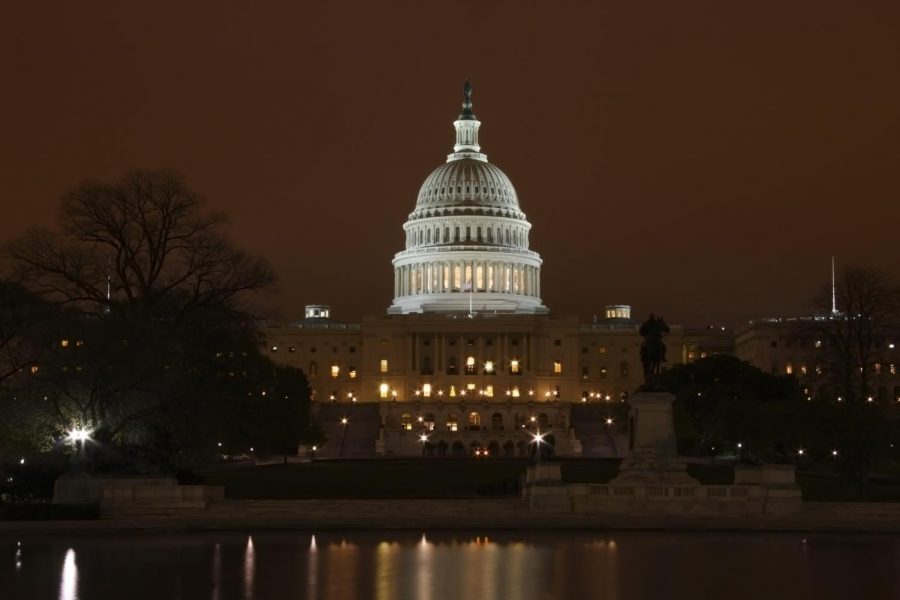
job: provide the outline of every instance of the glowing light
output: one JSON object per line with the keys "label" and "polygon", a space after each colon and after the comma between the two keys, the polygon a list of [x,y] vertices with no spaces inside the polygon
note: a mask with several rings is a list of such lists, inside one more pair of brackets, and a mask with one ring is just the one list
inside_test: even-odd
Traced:
{"label": "glowing light", "polygon": [[65,556],[61,579],[59,600],[77,600],[78,596],[78,570],[76,562],[76,557],[74,549],[69,548]]}
{"label": "glowing light", "polygon": [[26,461],[24,457],[20,459],[19,463],[20,465],[24,465]]}
{"label": "glowing light", "polygon": [[[82,428],[76,428],[68,432],[69,440],[73,442],[84,442],[90,439],[91,430]],[[221,446],[221,442],[219,445]]]}
{"label": "glowing light", "polygon": [[530,422],[536,422],[537,418],[533,415],[529,417]]}
{"label": "glowing light", "polygon": [[804,456],[805,451],[803,448],[799,448],[797,451],[798,455],[802,456],[803,454]]}
{"label": "glowing light", "polygon": [[613,419],[611,418],[607,418],[605,421],[607,425],[612,425],[613,423]]}
{"label": "glowing light", "polygon": [[487,373],[493,373],[494,369],[494,365],[493,361],[486,361],[484,367],[484,371]]}
{"label": "glowing light", "polygon": [[317,447],[318,446],[314,445],[313,444],[312,449],[314,452],[317,451]]}
{"label": "glowing light", "polygon": [[342,417],[340,421],[342,425],[346,425],[348,422],[348,418],[346,417]]}
{"label": "glowing light", "polygon": [[832,454],[833,457],[837,457],[839,453],[837,449],[834,449],[831,454]]}
{"label": "glowing light", "polygon": [[426,443],[428,440],[429,436],[426,434],[421,434],[419,437],[419,441],[423,443]]}
{"label": "glowing light", "polygon": [[429,383],[425,383],[422,388],[423,394],[426,397],[430,397],[432,392],[432,385]]}
{"label": "glowing light", "polygon": [[737,448],[742,448],[742,443],[740,442],[737,443]]}

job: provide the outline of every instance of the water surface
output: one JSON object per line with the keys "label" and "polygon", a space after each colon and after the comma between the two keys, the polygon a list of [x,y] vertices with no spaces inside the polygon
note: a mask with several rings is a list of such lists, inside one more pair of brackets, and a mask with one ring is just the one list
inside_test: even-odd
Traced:
{"label": "water surface", "polygon": [[841,598],[900,598],[900,536],[868,536],[785,534],[728,534],[637,532],[603,534],[587,533],[337,533],[228,533],[30,536],[22,538],[0,537],[0,598],[73,600],[134,599],[286,600],[293,599],[350,599],[485,600],[573,598],[582,599],[664,599],[668,600],[789,598],[793,600]]}

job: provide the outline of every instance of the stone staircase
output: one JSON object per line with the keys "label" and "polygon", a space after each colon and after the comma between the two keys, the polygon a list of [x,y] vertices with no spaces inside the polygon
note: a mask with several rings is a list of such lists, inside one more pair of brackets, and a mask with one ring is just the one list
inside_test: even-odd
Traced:
{"label": "stone staircase", "polygon": [[606,423],[608,412],[607,408],[601,405],[583,404],[575,404],[571,407],[570,420],[575,432],[575,436],[582,444],[581,455],[587,457],[615,457],[622,456],[626,449],[624,442],[611,432]]}
{"label": "stone staircase", "polygon": [[[378,405],[373,403],[332,403],[318,404],[314,409],[313,417],[326,437],[326,441],[318,450],[316,454],[317,458],[366,458],[375,456],[375,447],[380,431],[381,424]],[[346,424],[342,423],[343,418],[347,419]]]}

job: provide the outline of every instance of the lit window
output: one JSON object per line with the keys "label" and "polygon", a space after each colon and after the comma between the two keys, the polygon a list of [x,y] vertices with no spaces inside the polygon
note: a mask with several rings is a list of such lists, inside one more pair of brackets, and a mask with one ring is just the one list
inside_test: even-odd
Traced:
{"label": "lit window", "polygon": [[389,393],[389,387],[387,383],[382,383],[379,387],[379,393],[381,398],[387,398]]}
{"label": "lit window", "polygon": [[494,390],[493,385],[487,385],[484,390],[484,395],[487,397],[493,397],[494,394]]}
{"label": "lit window", "polygon": [[468,422],[470,427],[476,427],[480,426],[480,414],[474,411],[469,414],[468,418]]}
{"label": "lit window", "polygon": [[290,354],[291,353],[294,353],[296,350],[295,346],[289,346],[288,350]]}
{"label": "lit window", "polygon": [[584,379],[588,379],[589,377],[589,367],[587,366],[582,366],[582,378]]}
{"label": "lit window", "polygon": [[598,349],[598,353],[601,354],[606,354],[607,350],[607,347],[605,346],[599,346]]}
{"label": "lit window", "polygon": [[332,365],[331,368],[331,377],[336,379],[339,375],[340,369],[338,365]]}
{"label": "lit window", "polygon": [[274,353],[278,351],[278,347],[277,345],[273,345],[272,347],[271,345],[270,351]]}
{"label": "lit window", "polygon": [[891,375],[896,375],[896,365],[892,363],[889,366],[889,371]]}
{"label": "lit window", "polygon": [[357,372],[355,368],[351,366],[348,371],[348,375],[350,379],[355,379],[357,376]]}
{"label": "lit window", "polygon": [[423,386],[422,391],[423,389],[423,395],[426,397],[430,397],[432,392],[432,387],[430,383],[425,383]]}
{"label": "lit window", "polygon": [[599,372],[600,378],[606,378],[607,372],[607,367],[605,366],[601,366]]}
{"label": "lit window", "polygon": [[36,365],[35,365],[30,368],[30,372],[33,374],[35,374],[39,371],[39,367]]}
{"label": "lit window", "polygon": [[792,374],[793,372],[793,366],[791,362],[787,362],[785,366],[785,370],[786,374]]}
{"label": "lit window", "polygon": [[690,361],[694,359],[694,352],[690,351],[688,353],[688,360]]}
{"label": "lit window", "polygon": [[816,340],[815,343],[815,348],[821,348],[822,346],[822,341],[820,340]]}
{"label": "lit window", "polygon": [[383,373],[388,373],[388,360],[386,359],[381,359],[380,362],[380,372]]}
{"label": "lit window", "polygon": [[69,345],[69,340],[67,339],[64,339],[60,340],[60,346],[64,348],[68,347]]}
{"label": "lit window", "polygon": [[806,365],[805,363],[801,363],[800,368],[800,373],[804,375],[806,375],[808,370]]}
{"label": "lit window", "polygon": [[494,371],[494,362],[489,360],[485,362],[485,364],[484,369],[485,373],[492,374]]}
{"label": "lit window", "polygon": [[408,413],[403,413],[400,420],[401,424],[401,428],[404,430],[412,430],[413,425],[412,416]]}
{"label": "lit window", "polygon": [[454,385],[451,385],[450,388],[449,395],[452,397],[454,397],[458,394]]}
{"label": "lit window", "polygon": [[516,359],[512,359],[510,365],[510,373],[513,374],[520,374],[520,364],[518,360]]}
{"label": "lit window", "polygon": [[472,355],[466,358],[466,374],[475,374],[475,359]]}
{"label": "lit window", "polygon": [[517,385],[512,388],[512,394],[511,392],[512,397],[516,397],[516,398],[520,397],[520,391]]}
{"label": "lit window", "polygon": [[446,426],[449,431],[458,431],[458,423],[456,415],[453,413],[449,413],[447,417]]}
{"label": "lit window", "polygon": [[705,351],[700,353],[700,358],[703,359],[703,358],[707,358],[707,354]]}
{"label": "lit window", "polygon": [[[84,342],[83,340],[77,340],[75,345],[77,346],[75,347],[79,347],[83,346]],[[893,347],[893,345],[890,346]]]}
{"label": "lit window", "polygon": [[562,365],[561,361],[554,361],[553,366],[553,370],[554,374],[561,374],[562,372]]}
{"label": "lit window", "polygon": [[474,383],[468,383],[467,385],[467,389],[471,391],[471,390],[475,390],[476,386]]}

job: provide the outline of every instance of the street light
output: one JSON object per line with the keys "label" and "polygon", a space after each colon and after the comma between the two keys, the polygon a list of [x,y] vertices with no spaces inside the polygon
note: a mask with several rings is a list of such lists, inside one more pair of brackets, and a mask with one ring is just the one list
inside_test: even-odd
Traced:
{"label": "street light", "polygon": [[536,462],[541,462],[541,445],[544,441],[545,435],[540,432],[540,430],[536,430],[538,431],[532,435],[532,443],[534,443],[536,448],[535,452]]}
{"label": "street light", "polygon": [[347,425],[348,421],[348,418],[346,417],[342,417],[340,421],[342,425]]}

